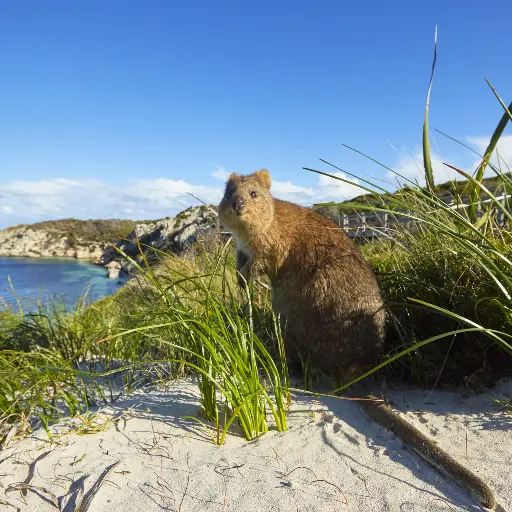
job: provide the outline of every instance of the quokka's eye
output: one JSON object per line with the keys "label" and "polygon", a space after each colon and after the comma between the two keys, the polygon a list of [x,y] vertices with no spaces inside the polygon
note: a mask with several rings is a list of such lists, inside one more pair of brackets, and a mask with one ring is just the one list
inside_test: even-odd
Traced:
{"label": "quokka's eye", "polygon": [[251,191],[250,194],[251,197],[253,198],[257,197],[257,193],[255,191]]}

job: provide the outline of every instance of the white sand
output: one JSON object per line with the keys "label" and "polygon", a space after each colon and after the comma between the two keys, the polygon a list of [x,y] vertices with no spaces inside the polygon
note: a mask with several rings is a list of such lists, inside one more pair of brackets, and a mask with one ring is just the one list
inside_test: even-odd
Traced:
{"label": "white sand", "polygon": [[[214,446],[197,423],[181,417],[198,414],[197,387],[192,381],[183,381],[167,390],[140,391],[99,411],[107,417],[121,418],[102,432],[89,435],[65,434],[50,443],[44,431],[37,431],[32,437],[13,443],[0,453],[0,511],[15,511],[7,502],[24,511],[56,511],[50,501],[57,499],[61,511],[71,512],[82,499],[93,497],[87,512],[120,511],[285,511],[416,511],[481,510],[465,492],[445,479],[404,446],[395,436],[371,421],[355,403],[331,398],[320,399],[294,394],[294,408],[315,411],[315,415],[301,413],[290,415],[288,432],[271,431],[252,443],[232,433],[224,446]],[[489,483],[503,509],[512,510],[512,416],[494,405],[491,394],[464,397],[460,394],[436,391],[425,401],[430,393],[403,389],[389,394],[394,405],[413,423]],[[44,493],[9,491],[9,485],[23,482],[51,491],[53,498]],[[493,389],[493,397],[512,398],[512,381]],[[105,469],[116,462],[97,491],[88,493]],[[54,432],[69,433],[69,426],[55,427]]]}

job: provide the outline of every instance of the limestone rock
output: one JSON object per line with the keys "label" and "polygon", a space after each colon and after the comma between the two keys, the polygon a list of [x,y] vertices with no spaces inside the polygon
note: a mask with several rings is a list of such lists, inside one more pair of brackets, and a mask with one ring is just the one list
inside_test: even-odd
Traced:
{"label": "limestone rock", "polygon": [[121,263],[117,261],[111,261],[105,265],[105,268],[110,270],[111,269],[121,269]]}
{"label": "limestone rock", "polygon": [[39,229],[35,230],[28,226],[9,228],[0,231],[0,255],[14,257],[71,257],[81,259],[98,259],[102,258],[104,250],[104,245],[97,243],[92,243],[76,238],[61,237],[47,231]]}
{"label": "limestone rock", "polygon": [[120,274],[120,269],[118,268],[109,268],[108,271],[108,278],[113,279],[118,279]]}
{"label": "limestone rock", "polygon": [[[179,254],[186,250],[198,241],[201,236],[214,230],[217,224],[217,213],[205,207],[192,207],[180,213],[174,218],[170,217],[146,224],[138,224],[134,230],[127,236],[128,241],[120,239],[117,244],[120,250],[136,260],[140,253],[137,243],[137,238],[142,249],[147,255],[151,255],[151,247],[163,251]],[[122,270],[131,273],[134,269],[134,265],[116,252],[113,247],[107,247],[102,258],[107,263],[114,261],[120,261]]]}

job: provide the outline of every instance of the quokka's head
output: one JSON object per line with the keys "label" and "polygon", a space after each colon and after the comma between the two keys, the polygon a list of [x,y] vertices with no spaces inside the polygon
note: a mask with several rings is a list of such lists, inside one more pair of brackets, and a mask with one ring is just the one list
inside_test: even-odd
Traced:
{"label": "quokka's head", "polygon": [[260,229],[264,229],[271,223],[273,216],[273,200],[270,194],[271,182],[270,174],[267,170],[263,169],[248,175],[231,174],[226,184],[225,193],[219,205],[219,217],[220,225],[236,234],[242,234]]}

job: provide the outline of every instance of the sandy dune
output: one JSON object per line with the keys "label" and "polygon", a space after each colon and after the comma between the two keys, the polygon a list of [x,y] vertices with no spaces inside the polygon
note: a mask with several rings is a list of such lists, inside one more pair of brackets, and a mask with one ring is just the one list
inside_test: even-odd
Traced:
{"label": "sandy dune", "polygon": [[[69,422],[52,428],[56,435],[52,443],[43,431],[37,431],[32,437],[13,443],[0,453],[0,510],[85,512],[122,511],[302,511],[472,511],[481,510],[465,492],[445,479],[402,445],[401,441],[366,417],[356,403],[332,398],[317,398],[295,394],[293,410],[311,410],[290,414],[288,432],[272,431],[250,443],[232,432],[224,446],[215,446],[198,423],[182,417],[198,414],[198,391],[192,380],[177,383],[168,389],[141,390],[98,411],[98,421],[112,420],[103,432],[86,435],[71,434]],[[460,394],[438,391],[431,394],[415,389],[402,389],[389,392],[392,404],[412,422],[489,483],[504,510],[512,510],[512,416],[493,403],[493,398],[512,398],[512,380],[495,387],[492,393],[465,397]],[[21,490],[13,484],[36,486]]]}

